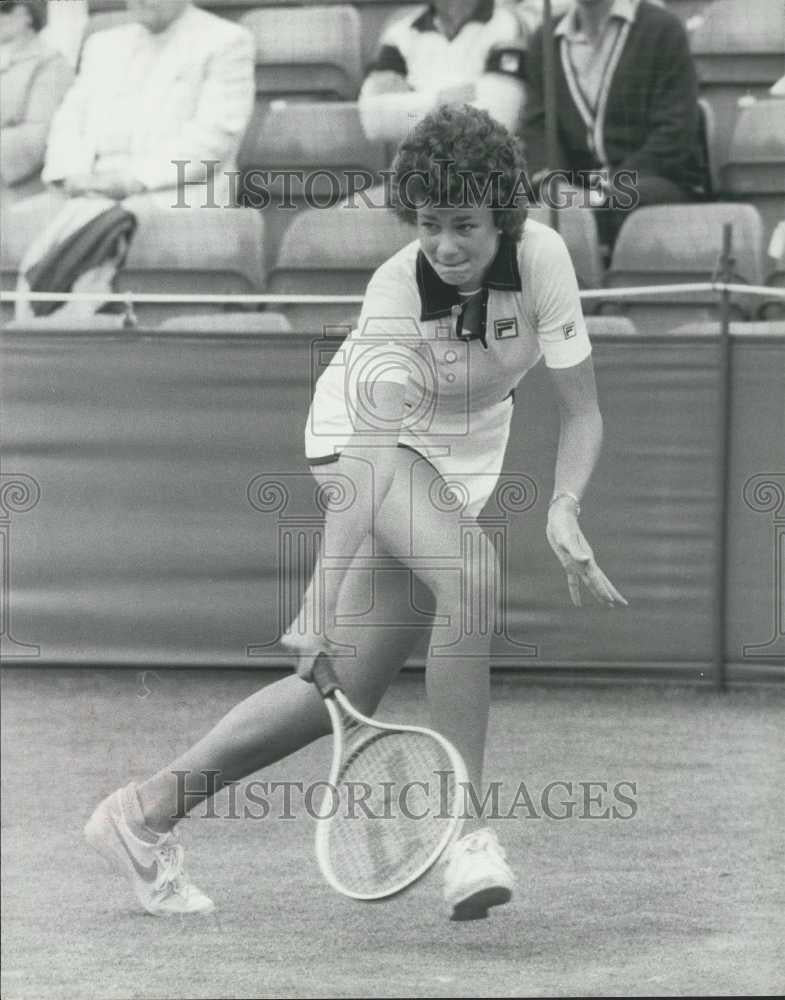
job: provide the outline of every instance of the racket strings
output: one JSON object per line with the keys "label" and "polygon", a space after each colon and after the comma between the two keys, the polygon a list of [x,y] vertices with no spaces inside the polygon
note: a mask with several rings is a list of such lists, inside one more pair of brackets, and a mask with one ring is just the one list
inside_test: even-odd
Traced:
{"label": "racket strings", "polygon": [[455,774],[449,754],[440,742],[426,733],[375,730],[370,727],[360,727],[349,735],[328,815],[328,861],[335,879],[352,893],[364,895],[389,893],[413,880],[445,843],[454,827],[453,816],[457,794]]}

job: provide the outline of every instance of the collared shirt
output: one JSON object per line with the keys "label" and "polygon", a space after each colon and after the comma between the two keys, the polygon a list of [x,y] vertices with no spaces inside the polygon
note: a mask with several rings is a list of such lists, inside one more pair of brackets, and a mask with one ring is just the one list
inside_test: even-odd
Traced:
{"label": "collared shirt", "polygon": [[602,87],[610,70],[615,48],[625,24],[631,24],[635,18],[639,0],[615,0],[597,39],[590,39],[579,25],[578,8],[575,4],[556,26],[554,34],[561,39],[576,82],[589,108],[596,113]]}
{"label": "collared shirt", "polygon": [[433,90],[475,81],[487,72],[497,72],[524,80],[523,53],[520,38],[520,28],[514,14],[509,8],[494,4],[493,0],[481,0],[476,9],[451,39],[445,34],[433,7],[421,8],[395,21],[382,37],[379,53],[368,72],[391,71],[405,77],[412,90]]}
{"label": "collared shirt", "polygon": [[462,339],[457,314],[462,300],[456,287],[442,281],[414,240],[377,269],[368,287],[358,325],[341,346],[317,382],[306,435],[306,454],[311,457],[332,453],[352,437],[353,417],[363,396],[362,382],[391,381],[406,385],[407,430],[426,438],[452,433],[459,416],[470,431],[473,422],[508,398],[524,375],[544,356],[548,368],[567,368],[581,363],[591,352],[573,265],[563,239],[553,230],[529,218],[518,245],[504,236],[483,281],[485,307],[483,328],[473,331],[473,339]]}

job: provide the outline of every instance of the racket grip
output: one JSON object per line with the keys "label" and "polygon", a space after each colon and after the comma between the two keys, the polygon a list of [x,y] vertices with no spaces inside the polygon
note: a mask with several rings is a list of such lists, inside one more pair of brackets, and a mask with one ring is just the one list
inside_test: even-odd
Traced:
{"label": "racket grip", "polygon": [[336,691],[341,690],[341,686],[333,669],[329,656],[325,652],[320,652],[316,656],[312,670],[312,679],[322,697],[325,698],[331,695]]}

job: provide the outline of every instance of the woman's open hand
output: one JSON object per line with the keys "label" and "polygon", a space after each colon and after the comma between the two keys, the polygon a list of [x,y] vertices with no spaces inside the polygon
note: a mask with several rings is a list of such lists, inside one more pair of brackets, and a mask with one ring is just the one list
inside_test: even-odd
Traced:
{"label": "woman's open hand", "polygon": [[546,536],[550,545],[566,572],[569,592],[573,604],[577,607],[582,606],[581,584],[601,603],[609,607],[628,606],[628,602],[611,582],[596,562],[594,554],[581,529],[574,509],[570,504],[557,501],[549,509]]}

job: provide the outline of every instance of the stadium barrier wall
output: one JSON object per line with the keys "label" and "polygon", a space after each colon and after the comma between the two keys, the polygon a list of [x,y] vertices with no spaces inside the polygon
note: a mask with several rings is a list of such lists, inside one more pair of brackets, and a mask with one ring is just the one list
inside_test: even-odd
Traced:
{"label": "stadium barrier wall", "polygon": [[[2,332],[3,463],[0,484],[0,537],[2,541],[2,651],[4,664],[277,667],[291,663],[275,645],[283,622],[293,612],[321,519],[301,446],[313,379],[331,354],[330,345],[305,334],[162,336],[154,330],[56,333],[22,329]],[[562,571],[547,547],[544,531],[557,439],[558,415],[545,368],[537,365],[518,390],[502,489],[486,510],[486,526],[503,550],[506,614],[495,622],[494,665],[532,673],[654,675],[710,682],[718,573],[716,536],[720,347],[717,337],[594,337],[595,364],[606,430],[604,451],[584,503],[583,525],[601,564],[631,602],[628,611],[570,607]],[[728,681],[781,677],[785,639],[785,482],[784,339],[747,335],[731,339],[731,428],[728,508],[726,656]],[[461,566],[472,538],[457,525],[456,566]]]}

